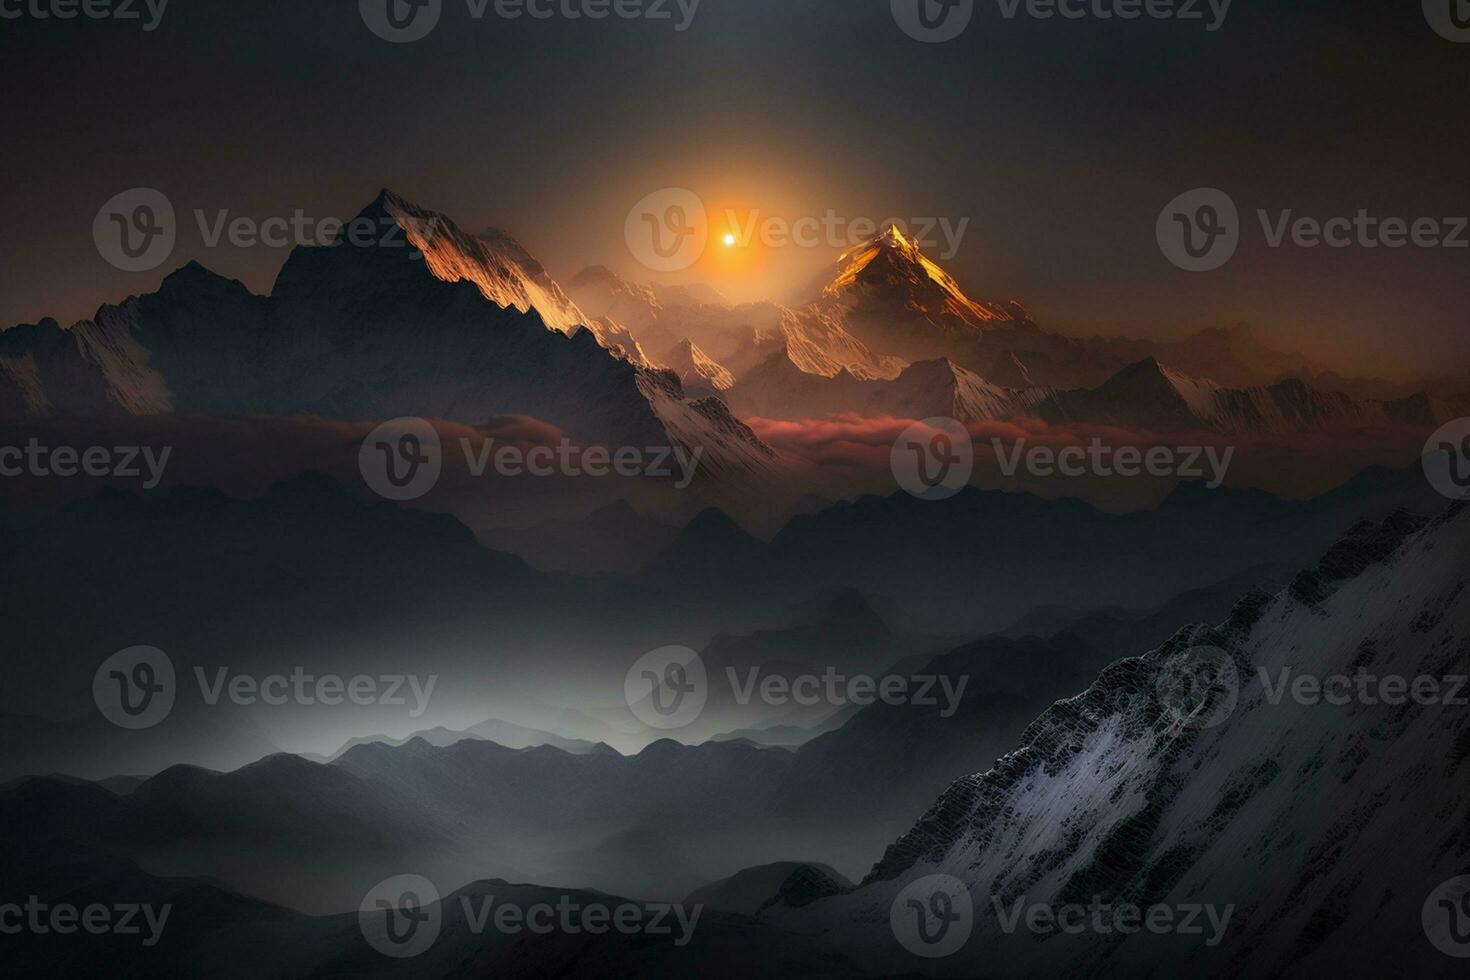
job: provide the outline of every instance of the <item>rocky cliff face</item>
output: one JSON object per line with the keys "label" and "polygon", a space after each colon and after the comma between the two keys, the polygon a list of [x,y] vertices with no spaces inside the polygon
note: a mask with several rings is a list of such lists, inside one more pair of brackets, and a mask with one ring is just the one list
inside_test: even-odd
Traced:
{"label": "rocky cliff face", "polygon": [[[1449,913],[1431,901],[1439,886],[1470,868],[1470,800],[1461,793],[1469,751],[1470,600],[1464,587],[1470,553],[1470,509],[1458,505],[1431,525],[1402,515],[1358,528],[1280,596],[1249,595],[1222,625],[1185,629],[1156,651],[1114,663],[1086,692],[1055,705],[1030,727],[1018,748],[989,771],[962,778],[889,850],[856,892],[780,913],[784,922],[839,931],[852,948],[895,972],[921,964],[934,975],[1016,977],[1286,977],[1457,976],[1462,968],[1426,936]],[[919,892],[940,881],[960,882],[974,908],[952,926],[970,934],[946,957],[921,962],[899,945],[888,926],[894,903],[920,879]],[[1090,908],[1170,909],[1173,927],[1160,931],[1099,929]],[[1029,927],[1015,912],[1087,908],[1078,932]],[[1351,678],[1328,686],[1328,696],[1311,696],[1310,678]],[[1190,913],[1199,933],[1179,929]]]}

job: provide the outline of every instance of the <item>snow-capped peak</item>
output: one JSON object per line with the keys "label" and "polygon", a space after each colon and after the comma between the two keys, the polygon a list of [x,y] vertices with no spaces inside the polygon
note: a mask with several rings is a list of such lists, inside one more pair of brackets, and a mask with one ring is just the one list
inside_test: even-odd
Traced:
{"label": "snow-capped peak", "polygon": [[1025,318],[1024,311],[1014,304],[987,303],[970,299],[950,274],[924,254],[920,246],[902,233],[897,226],[890,226],[881,235],[846,252],[838,259],[838,272],[823,290],[823,299],[868,306],[873,305],[932,316],[957,318],[973,329],[983,330],[986,326]]}
{"label": "snow-capped peak", "polygon": [[472,281],[486,298],[500,306],[525,312],[536,311],[548,327],[570,334],[581,326],[588,326],[589,320],[536,259],[511,235],[495,228],[476,236],[465,233],[448,217],[419,207],[391,191],[384,190],[371,208],[379,207],[398,224],[412,245],[422,252],[431,272],[442,281]]}

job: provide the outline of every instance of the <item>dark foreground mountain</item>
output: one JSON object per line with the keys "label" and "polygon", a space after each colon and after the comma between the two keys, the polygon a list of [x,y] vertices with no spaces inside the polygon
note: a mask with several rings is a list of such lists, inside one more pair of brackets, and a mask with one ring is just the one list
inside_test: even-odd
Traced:
{"label": "dark foreground mountain", "polygon": [[772,453],[715,398],[688,399],[674,373],[653,370],[615,326],[584,315],[516,241],[499,232],[469,236],[446,218],[384,191],[356,217],[378,231],[365,244],[344,234],[337,244],[293,249],[267,297],[192,263],[167,277],[158,291],[101,308],[93,318],[65,328],[50,320],[0,332],[0,421],[179,413],[291,415],[301,413],[355,420],[417,416],[477,424],[500,415],[527,414],[557,427],[574,439],[616,446],[699,446],[714,469],[749,471],[771,465]]}

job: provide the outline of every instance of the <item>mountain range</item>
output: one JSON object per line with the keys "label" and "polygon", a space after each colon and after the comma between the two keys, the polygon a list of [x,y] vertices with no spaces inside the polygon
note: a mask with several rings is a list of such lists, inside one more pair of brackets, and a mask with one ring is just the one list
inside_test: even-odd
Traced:
{"label": "mountain range", "polygon": [[[1053,679],[1078,693],[1039,709],[994,763],[963,758],[977,731],[994,732],[995,714],[979,701],[961,718],[878,704],[800,751],[656,743],[630,759],[609,750],[576,756],[548,747],[515,751],[482,741],[359,745],[326,767],[283,755],[226,775],[178,767],[120,794],[78,781],[33,778],[0,792],[4,887],[82,902],[120,893],[180,902],[181,920],[155,949],[130,949],[125,962],[158,976],[176,975],[178,957],[211,935],[206,963],[249,939],[268,942],[282,977],[411,969],[374,957],[348,914],[307,919],[276,904],[236,897],[200,874],[221,871],[227,887],[301,903],[355,901],[357,877],[410,866],[441,880],[449,929],[412,971],[438,977],[490,969],[518,977],[530,958],[591,955],[584,936],[475,934],[453,903],[461,893],[524,900],[618,895],[618,890],[515,885],[493,876],[458,884],[469,868],[430,859],[478,831],[521,856],[537,831],[589,829],[598,854],[625,852],[647,888],[674,887],[681,853],[745,857],[749,814],[779,822],[802,802],[799,786],[836,813],[860,814],[864,807],[811,781],[823,774],[848,781],[853,799],[879,799],[861,784],[870,771],[888,787],[900,772],[955,773],[926,810],[870,854],[871,868],[856,886],[821,856],[756,859],[690,890],[717,904],[697,947],[705,957],[741,936],[735,976],[765,963],[825,975],[1236,977],[1381,976],[1399,963],[1417,977],[1455,977],[1459,965],[1425,938],[1426,914],[1442,884],[1465,870],[1467,802],[1457,788],[1470,750],[1470,720],[1449,699],[1333,703],[1271,694],[1281,671],[1324,677],[1338,673],[1450,679],[1465,673],[1470,610],[1462,575],[1470,554],[1470,509],[1458,503],[1432,520],[1400,513],[1357,525],[1281,592],[1249,591],[1214,625],[1187,625],[1149,652],[1091,651],[1092,665],[1065,655],[1065,645],[990,640],[951,655],[996,679],[995,658],[1013,658],[1025,684],[1047,676],[1037,665],[1067,666]],[[1218,934],[1040,933],[1003,927],[1011,908],[1074,906],[1211,909]],[[890,922],[903,888],[939,873],[971,895],[963,939],[946,959],[920,961],[899,944]],[[653,943],[597,943],[598,972],[675,969]],[[1231,665],[1180,702],[1174,671],[1201,647],[1216,651]],[[56,961],[55,942],[31,935],[12,954],[22,973]],[[245,832],[274,841],[274,856],[231,862]],[[102,938],[69,947],[68,962],[89,965],[116,943]],[[1404,834],[1398,805],[1417,814],[1415,833]],[[663,886],[648,878],[650,852],[659,854]],[[310,896],[335,872],[343,888]],[[592,866],[589,851],[567,855],[581,870]],[[1000,704],[1016,693],[1002,683],[992,691]],[[271,866],[276,858],[296,869],[294,880]]]}
{"label": "mountain range", "polygon": [[1041,330],[1019,304],[976,300],[895,228],[844,254],[821,292],[805,305],[730,304],[708,287],[640,287],[599,266],[582,271],[565,290],[519,242],[501,230],[468,235],[450,219],[384,190],[358,217],[400,230],[397,241],[296,248],[265,297],[192,263],[165,278],[159,290],[103,309],[66,329],[51,319],[0,331],[0,421],[178,413],[308,414],[345,419],[380,419],[409,415],[478,424],[506,414],[540,418],[576,439],[613,445],[702,447],[708,472],[729,474],[772,473],[777,457],[735,413],[775,419],[806,419],[846,413],[900,418],[953,417],[967,422],[1024,418],[1161,431],[1195,430],[1237,434],[1281,434],[1384,427],[1431,428],[1458,409],[1455,400],[1411,392],[1398,397],[1364,397],[1314,386],[1301,378],[1323,377],[1304,361],[1267,348],[1245,331],[1211,331],[1170,343],[1068,338]]}
{"label": "mountain range", "polygon": [[700,447],[712,470],[769,466],[773,454],[715,398],[688,399],[674,373],[651,369],[632,341],[611,324],[582,314],[534,259],[504,232],[470,237],[449,220],[384,191],[357,217],[403,233],[365,246],[347,241],[293,249],[267,297],[192,263],[167,277],[157,292],[129,299],[67,329],[50,320],[0,332],[0,418],[11,420],[182,413],[314,414],[337,419],[381,419],[414,416],[480,423],[497,416],[522,413],[556,426],[574,439],[611,445]]}

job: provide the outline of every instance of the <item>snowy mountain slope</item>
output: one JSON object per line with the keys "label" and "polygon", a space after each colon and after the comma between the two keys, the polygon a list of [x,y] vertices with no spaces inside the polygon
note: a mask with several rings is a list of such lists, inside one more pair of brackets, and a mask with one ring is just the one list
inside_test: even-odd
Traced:
{"label": "snowy mountain slope", "polygon": [[385,189],[377,203],[402,229],[407,239],[422,255],[432,274],[445,282],[470,281],[478,287],[485,298],[504,308],[514,308],[523,313],[537,312],[547,327],[570,335],[581,329],[590,330],[602,346],[640,365],[647,366],[648,360],[628,330],[609,317],[588,317],[568,296],[547,271],[512,235],[494,227],[474,236],[465,233],[447,216],[422,209]]}
{"label": "snowy mountain slope", "polygon": [[[1464,966],[1431,943],[1420,917],[1442,883],[1470,869],[1470,800],[1461,791],[1470,744],[1470,714],[1462,704],[1358,699],[1343,704],[1272,695],[1282,676],[1443,678],[1442,695],[1470,668],[1470,598],[1464,587],[1470,560],[1470,510],[1459,504],[1429,526],[1400,514],[1379,526],[1361,525],[1280,596],[1248,596],[1224,625],[1186,629],[1156,651],[1112,664],[1085,693],[1052,706],[993,770],[961,778],[884,856],[857,892],[800,910],[783,910],[779,921],[839,932],[860,959],[895,972],[922,964],[937,976],[1047,977],[1461,977]],[[1008,934],[1000,908],[1129,903],[1141,907],[1209,906],[1230,918],[1217,945],[1203,935],[1100,932],[1035,934],[1023,924]],[[906,885],[934,873],[952,876],[965,884],[974,904],[973,932],[953,956],[923,962],[899,946],[888,926],[892,904]],[[1235,670],[1198,671],[1200,647],[1209,645]]]}
{"label": "snowy mountain slope", "polygon": [[686,392],[692,394],[698,393],[717,394],[726,391],[735,384],[734,375],[686,338],[663,356],[666,366],[677,373]]}

